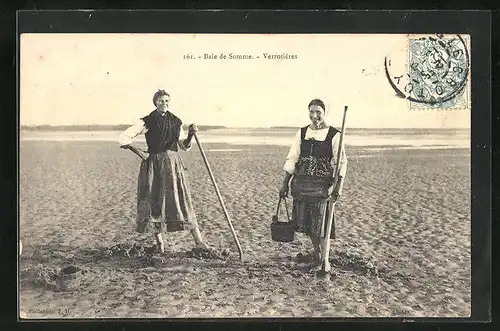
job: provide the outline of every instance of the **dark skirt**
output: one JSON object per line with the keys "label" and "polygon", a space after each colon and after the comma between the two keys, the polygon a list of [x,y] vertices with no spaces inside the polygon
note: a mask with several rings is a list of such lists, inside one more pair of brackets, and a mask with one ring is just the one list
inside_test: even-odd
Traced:
{"label": "dark skirt", "polygon": [[168,151],[160,153],[150,154],[147,160],[142,161],[138,179],[137,204],[136,231],[140,233],[146,232],[151,224],[155,233],[181,231],[194,229],[198,227],[197,221],[192,202],[186,169],[178,152],[172,151]]}
{"label": "dark skirt", "polygon": [[[309,236],[320,237],[324,237],[327,230],[327,221],[331,208],[334,208],[333,203],[330,199],[324,199],[305,197],[293,198],[292,217],[292,221],[296,227],[296,232],[303,233]],[[330,239],[335,239],[335,217],[332,218],[332,226],[330,234]]]}

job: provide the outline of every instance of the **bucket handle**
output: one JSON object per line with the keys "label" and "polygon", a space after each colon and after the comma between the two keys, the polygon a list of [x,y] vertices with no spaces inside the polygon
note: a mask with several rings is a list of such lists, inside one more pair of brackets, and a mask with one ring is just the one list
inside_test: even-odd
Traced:
{"label": "bucket handle", "polygon": [[290,218],[288,209],[286,201],[286,199],[281,197],[280,196],[276,211],[276,214],[274,215],[278,216],[280,208],[281,202],[283,199],[284,203],[286,212],[288,221],[290,221]]}

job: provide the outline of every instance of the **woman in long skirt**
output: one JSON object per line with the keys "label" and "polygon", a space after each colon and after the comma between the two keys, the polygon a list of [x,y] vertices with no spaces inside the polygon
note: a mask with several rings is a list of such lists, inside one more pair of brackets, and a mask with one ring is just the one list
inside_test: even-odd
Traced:
{"label": "woman in long skirt", "polygon": [[[290,148],[284,167],[285,172],[280,193],[280,197],[287,197],[291,176],[304,176],[324,185],[324,191],[331,194],[327,197],[309,195],[306,188],[303,193],[297,193],[293,198],[292,220],[295,224],[297,232],[304,233],[310,237],[314,249],[313,256],[315,264],[313,270],[319,269],[322,263],[321,258],[322,254],[321,247],[325,247],[327,224],[327,219],[334,202],[338,199],[342,192],[343,184],[347,169],[347,159],[343,148],[340,161],[337,160],[340,136],[340,131],[325,123],[325,105],[321,100],[315,99],[310,102],[308,107],[311,124],[302,128],[298,131]],[[334,172],[337,162],[339,163],[339,178],[335,187],[333,187],[334,179]],[[333,224],[329,239],[335,239],[335,222]],[[329,262],[325,261],[327,271],[331,270]]]}
{"label": "woman in long skirt", "polygon": [[[137,199],[136,232],[143,233],[152,225],[157,244],[161,252],[164,252],[163,232],[190,231],[197,247],[202,248],[208,248],[202,239],[193,207],[189,183],[185,166],[178,152],[182,150],[186,151],[191,148],[191,141],[198,128],[193,123],[189,127],[189,133],[185,136],[180,119],[169,111],[170,95],[164,90],[158,90],[152,98],[156,109],[123,132],[120,137],[120,148],[130,149],[142,159],[138,178]],[[132,139],[141,134],[145,134],[148,150],[144,152],[132,144]]]}

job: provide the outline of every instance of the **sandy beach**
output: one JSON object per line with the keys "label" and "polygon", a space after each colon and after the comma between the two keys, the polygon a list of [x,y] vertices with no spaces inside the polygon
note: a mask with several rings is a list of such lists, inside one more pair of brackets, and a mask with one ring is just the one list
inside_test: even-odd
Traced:
{"label": "sandy beach", "polygon": [[[332,242],[331,252],[332,272],[326,279],[307,272],[311,264],[297,257],[313,249],[308,238],[297,233],[294,243],[278,243],[271,240],[270,223],[278,201],[277,191],[282,179],[282,167],[288,148],[284,146],[207,143],[203,145],[246,258],[240,261],[227,223],[197,146],[182,154],[191,182],[194,204],[203,236],[217,254],[205,257],[192,254],[193,243],[187,232],[165,234],[166,252],[162,255],[152,251],[153,235],[135,233],[136,186],[140,160],[132,152],[121,150],[114,141],[20,141],[20,237],[23,242],[23,253],[20,259],[20,308],[28,318],[67,318],[282,317],[465,317],[470,315],[471,304],[470,283],[470,151],[466,149],[368,149],[358,146],[347,149],[349,165],[343,196],[337,206],[336,240]],[[69,264],[82,269],[81,283],[75,290],[63,291],[58,289],[53,275]]]}

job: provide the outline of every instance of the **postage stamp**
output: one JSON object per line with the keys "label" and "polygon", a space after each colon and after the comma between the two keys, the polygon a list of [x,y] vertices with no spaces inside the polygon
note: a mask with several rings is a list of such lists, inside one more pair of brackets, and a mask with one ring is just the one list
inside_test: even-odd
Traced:
{"label": "postage stamp", "polygon": [[406,59],[403,70],[394,69],[393,60],[386,58],[385,66],[388,80],[398,96],[409,100],[409,108],[414,110],[423,109],[468,109],[470,104],[470,59],[469,48],[470,40],[469,36],[435,34],[437,35],[410,35],[407,40],[407,47],[405,51]]}

